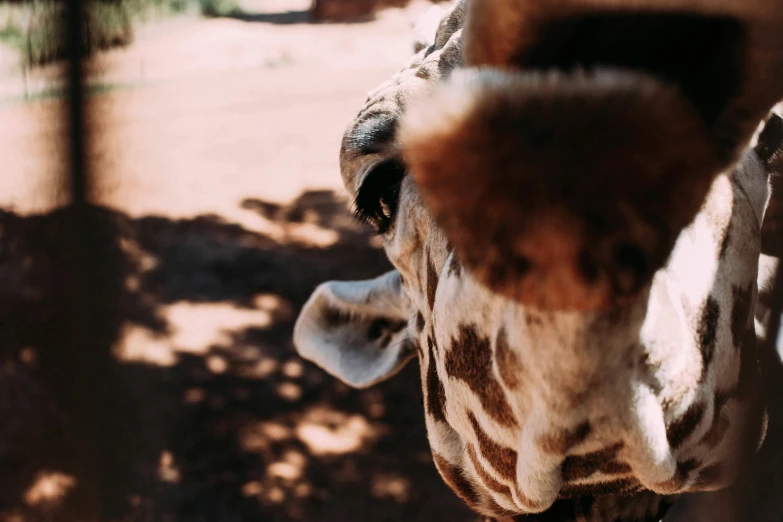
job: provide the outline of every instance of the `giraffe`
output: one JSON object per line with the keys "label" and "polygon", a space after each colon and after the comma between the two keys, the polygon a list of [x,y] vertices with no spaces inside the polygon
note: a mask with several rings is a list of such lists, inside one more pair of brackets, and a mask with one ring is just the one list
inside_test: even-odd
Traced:
{"label": "giraffe", "polygon": [[754,130],[783,93],[783,82],[763,73],[780,67],[783,32],[772,0],[755,0],[742,4],[725,0],[573,0],[567,1],[461,0],[442,20],[431,42],[399,74],[372,92],[343,137],[340,154],[342,177],[360,218],[375,226],[395,270],[370,281],[325,283],[316,289],[295,325],[294,342],[300,354],[347,383],[362,388],[389,378],[416,356],[420,364],[428,435],[434,462],[445,482],[475,511],[492,519],[529,515],[525,520],[658,520],[678,495],[730,486],[763,439],[764,411],[756,387],[758,374],[754,322],[762,222],[768,198],[767,164],[750,142]]}

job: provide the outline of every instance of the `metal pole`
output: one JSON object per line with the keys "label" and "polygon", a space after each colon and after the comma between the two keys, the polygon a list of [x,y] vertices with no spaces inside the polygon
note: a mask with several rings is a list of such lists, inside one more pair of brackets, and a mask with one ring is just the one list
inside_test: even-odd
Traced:
{"label": "metal pole", "polygon": [[104,251],[97,233],[95,216],[90,206],[91,179],[87,157],[89,134],[83,72],[85,23],[85,15],[89,0],[68,0],[65,32],[68,62],[67,67],[67,101],[69,169],[69,185],[70,204],[65,215],[61,249],[63,260],[61,277],[68,278],[61,288],[60,302],[68,309],[63,311],[67,337],[60,352],[52,357],[63,370],[57,381],[58,393],[62,395],[71,420],[70,425],[71,439],[74,446],[73,465],[77,480],[76,503],[81,521],[97,522],[103,519],[106,481],[101,470],[106,443],[99,406],[102,399],[102,386],[100,382],[107,368],[110,346],[103,346],[106,336],[101,334],[105,318],[101,308],[101,281],[97,280]]}

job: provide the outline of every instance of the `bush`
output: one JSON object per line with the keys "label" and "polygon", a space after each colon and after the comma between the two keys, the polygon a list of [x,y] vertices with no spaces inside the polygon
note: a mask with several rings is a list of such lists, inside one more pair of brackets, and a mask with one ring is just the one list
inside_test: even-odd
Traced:
{"label": "bush", "polygon": [[[65,58],[67,52],[64,25],[68,0],[0,0],[0,44],[4,44],[20,51],[25,66],[42,65]],[[133,41],[135,23],[149,16],[174,14],[187,10],[196,0],[112,0],[88,2],[84,8],[85,36],[82,43],[85,53],[90,54],[100,50],[127,45]]]}
{"label": "bush", "polygon": [[[19,51],[25,66],[41,65],[65,58],[67,51],[67,43],[65,35],[66,4],[64,2],[49,0],[37,0],[30,2],[0,3],[0,42]],[[88,4],[83,11],[85,34],[82,44],[84,51],[88,54],[111,47],[127,45],[133,38],[133,27],[128,2],[96,2]]]}

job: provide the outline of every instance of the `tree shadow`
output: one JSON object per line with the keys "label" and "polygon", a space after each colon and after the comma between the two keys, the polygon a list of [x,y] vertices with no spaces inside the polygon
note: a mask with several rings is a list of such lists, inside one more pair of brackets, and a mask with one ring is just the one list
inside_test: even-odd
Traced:
{"label": "tree shadow", "polygon": [[104,320],[94,334],[114,348],[110,354],[92,354],[95,369],[104,377],[95,398],[98,416],[86,420],[64,390],[78,377],[62,341],[68,334],[69,318],[62,295],[70,290],[62,262],[68,239],[61,233],[72,212],[66,208],[35,217],[0,211],[0,436],[0,517],[28,521],[76,520],[81,516],[75,497],[87,481],[74,457],[79,424],[92,422],[99,437],[97,479],[106,520],[246,521],[345,520],[471,520],[475,519],[442,482],[433,467],[426,440],[417,367],[413,364],[393,380],[361,393],[345,386],[296,356],[290,335],[299,310],[316,284],[328,279],[373,277],[389,269],[389,263],[366,229],[353,221],[342,202],[330,191],[307,191],[287,206],[247,199],[242,205],[267,220],[272,232],[263,234],[211,215],[176,220],[159,216],[135,218],[106,208],[90,208],[89,217],[105,249],[103,258],[109,266],[93,275],[103,289]]}
{"label": "tree shadow", "polygon": [[253,13],[240,10],[234,10],[228,13],[207,13],[207,16],[214,18],[227,18],[245,22],[254,22],[278,25],[310,24],[315,22],[312,15],[311,11],[307,10],[297,11],[290,11],[270,13]]}
{"label": "tree shadow", "polygon": [[375,9],[371,3],[366,6],[355,8],[344,14],[331,14],[321,15],[317,9],[266,13],[258,13],[250,12],[239,9],[235,9],[225,13],[211,12],[206,12],[205,15],[211,18],[226,18],[251,23],[265,23],[277,25],[320,24],[338,23],[343,24],[359,24],[371,22],[376,19]]}
{"label": "tree shadow", "polygon": [[[97,434],[98,478],[105,519],[136,521],[354,521],[470,521],[475,519],[435,473],[426,439],[418,369],[414,363],[393,379],[366,391],[354,391],[297,356],[290,341],[295,317],[316,285],[326,280],[371,278],[391,267],[365,227],[358,225],[332,191],[306,191],[288,205],[250,198],[240,204],[269,225],[264,234],[211,215],[176,220],[161,216],[132,217],[106,208],[91,208],[88,217],[103,249],[104,267],[93,274],[103,289],[95,334],[112,353],[92,353],[91,364],[102,378],[94,392],[98,416],[85,419],[74,398],[63,392],[79,377],[64,340],[69,334],[68,292],[67,229],[73,211],[64,209],[33,217],[0,210],[0,520],[52,521],[80,519],[78,491],[85,481],[75,456],[81,424],[91,424]],[[764,362],[771,411],[768,438],[755,466],[760,471],[746,482],[755,510],[753,520],[774,520],[767,515],[780,512],[778,502],[781,424],[780,361],[768,354]],[[562,504],[563,513],[572,513],[571,503]]]}

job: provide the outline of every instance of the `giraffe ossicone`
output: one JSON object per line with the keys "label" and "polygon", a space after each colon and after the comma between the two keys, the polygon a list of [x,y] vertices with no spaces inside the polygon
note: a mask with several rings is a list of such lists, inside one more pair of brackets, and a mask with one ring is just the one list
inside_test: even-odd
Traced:
{"label": "giraffe ossicone", "polygon": [[783,69],[783,20],[774,0],[735,2],[727,0],[573,0],[546,3],[521,0],[460,1],[444,17],[431,41],[402,72],[374,91],[345,133],[340,154],[343,179],[361,217],[376,226],[395,270],[372,281],[323,283],[303,308],[293,337],[300,354],[349,384],[362,388],[391,377],[418,352],[429,441],[437,468],[448,485],[477,512],[492,517],[538,514],[540,520],[657,520],[678,494],[722,489],[734,481],[763,438],[764,412],[757,390],[759,369],[754,327],[764,215],[769,196],[770,140],[750,148],[753,133],[783,92],[783,79],[765,72]]}

